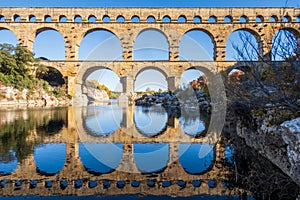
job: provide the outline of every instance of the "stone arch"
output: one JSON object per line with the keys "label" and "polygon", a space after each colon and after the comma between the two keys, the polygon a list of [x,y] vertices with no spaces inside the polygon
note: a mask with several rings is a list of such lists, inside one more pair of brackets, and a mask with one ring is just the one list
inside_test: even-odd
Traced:
{"label": "stone arch", "polygon": [[59,22],[67,22],[67,17],[64,15],[60,15],[59,18]]}
{"label": "stone arch", "polygon": [[140,17],[136,15],[133,15],[131,18],[131,22],[135,23],[140,22]]}
{"label": "stone arch", "polygon": [[284,17],[283,15],[282,22],[284,22],[288,23],[292,21],[292,20],[291,16],[287,15],[285,15]]}
{"label": "stone arch", "polygon": [[[251,47],[253,51],[257,51],[251,53],[255,53],[255,58],[256,56],[258,57],[254,59],[257,60],[261,57],[262,57],[265,52],[263,52],[263,43],[261,39],[261,37],[255,29],[247,28],[238,28],[233,30],[232,31],[227,37],[226,40],[226,58],[229,56],[229,52],[231,51],[227,51],[228,50],[228,46],[229,38],[232,34],[237,32],[240,31],[244,31],[250,34],[254,37],[256,41],[255,42],[257,43],[257,49],[252,47]],[[244,38],[246,41],[247,42],[248,42],[247,38]],[[250,45],[256,45],[256,44],[247,44]],[[246,35],[244,36],[246,37]],[[240,39],[239,37],[238,39]],[[248,59],[250,59],[249,57]]]}
{"label": "stone arch", "polygon": [[[212,33],[205,29],[199,28],[192,28],[194,29],[190,29],[185,32],[180,39],[179,44],[179,54],[181,54],[180,52],[181,50],[180,45],[184,36],[188,33],[192,32],[193,31],[198,31],[202,32],[207,35],[210,39],[212,44],[212,59],[213,61],[216,55],[215,54],[215,49],[216,45],[215,41],[214,36]],[[197,58],[196,60],[198,60]]]}
{"label": "stone arch", "polygon": [[2,30],[7,32],[7,35],[8,33],[11,37],[12,38],[8,38],[6,35],[5,37],[3,42],[2,42],[2,38],[0,36],[0,43],[8,43],[13,43],[13,45],[17,45],[19,43],[18,40],[17,35],[14,33],[15,32],[7,27],[0,27],[0,34]]}
{"label": "stone arch", "polygon": [[58,67],[54,66],[46,66],[48,69],[49,70],[47,74],[37,74],[39,73],[38,69],[36,75],[37,77],[46,81],[52,86],[61,86],[65,84],[66,84],[66,79],[65,81],[64,76]]}
{"label": "stone arch", "polygon": [[166,67],[162,65],[150,66],[146,65],[148,66],[139,66],[136,72],[134,73],[133,74],[134,81],[138,75],[145,71],[150,69],[155,70],[161,73],[166,79],[167,81],[167,79],[170,75],[169,73],[169,69]]}
{"label": "stone arch", "polygon": [[88,22],[96,22],[97,20],[96,16],[94,15],[89,15],[88,20]]}
{"label": "stone arch", "polygon": [[109,16],[108,15],[104,15],[102,18],[102,22],[110,22],[111,20]]}
{"label": "stone arch", "polygon": [[44,22],[52,22],[52,17],[49,15],[45,15],[44,18]]}
{"label": "stone arch", "polygon": [[213,15],[209,17],[208,20],[209,23],[217,23],[217,17]]}
{"label": "stone arch", "polygon": [[183,23],[187,22],[187,19],[185,15],[180,15],[177,20],[177,22],[182,23]]}
{"label": "stone arch", "polygon": [[242,15],[240,18],[240,22],[242,23],[246,23],[250,20],[249,19],[246,15]]}
{"label": "stone arch", "polygon": [[264,17],[261,15],[257,15],[255,21],[256,22],[264,22]]}
{"label": "stone arch", "polygon": [[278,16],[276,15],[272,15],[271,17],[270,15],[270,20],[268,21],[273,22],[278,22]]}
{"label": "stone arch", "polygon": [[[64,36],[60,31],[60,30],[50,27],[41,27],[43,28],[39,28],[35,30],[35,35],[33,36],[35,36],[33,44],[33,49],[34,51],[34,47],[36,40],[36,38],[42,33],[48,31],[54,31],[60,35],[59,36],[54,38],[61,40],[58,42],[63,42],[60,52],[56,50],[56,51],[53,52],[57,52],[57,56],[59,54],[59,55],[63,55],[64,56],[60,59],[58,60],[64,60],[65,58],[65,48],[66,42]],[[45,57],[45,55],[40,56],[43,57]],[[49,40],[49,41],[47,42],[53,42]],[[50,44],[49,46],[52,46],[51,43]],[[46,54],[48,55],[47,52]],[[58,58],[59,57],[61,56],[58,56]],[[57,59],[56,57],[55,59]]]}
{"label": "stone arch", "polygon": [[[34,160],[36,165],[36,169],[39,174],[46,175],[54,175],[60,172],[63,168],[66,161],[66,144],[54,144],[56,143],[50,144],[44,144],[41,146],[36,146],[34,150]],[[51,164],[51,167],[49,167],[49,160]],[[57,151],[58,148],[61,151]],[[64,151],[64,154],[60,153]]]}
{"label": "stone arch", "polygon": [[[80,47],[82,44],[83,39],[88,35],[94,32],[100,31],[104,31],[104,33],[102,34],[109,33],[107,34],[111,34],[118,40],[114,40],[114,38],[113,37],[114,42],[118,42],[119,43],[115,45],[120,45],[120,50],[118,46],[118,52],[114,54],[121,54],[116,57],[109,56],[111,57],[106,60],[120,60],[122,59],[123,45],[121,41],[119,36],[114,32],[112,30],[101,28],[93,28],[81,33],[78,38],[79,43],[79,47],[78,51],[79,55],[81,51]],[[109,49],[113,51],[115,50],[113,49]],[[105,43],[102,44],[105,45]],[[102,60],[104,60],[103,58]]]}
{"label": "stone arch", "polygon": [[16,14],[13,16],[13,21],[16,22],[20,22],[21,20],[21,19],[20,15]]}
{"label": "stone arch", "polygon": [[36,16],[34,15],[29,15],[28,19],[30,23],[31,22],[36,22]]}
{"label": "stone arch", "polygon": [[194,16],[193,21],[195,23],[201,23],[202,22],[202,18],[201,17],[197,15],[198,16]]}
{"label": "stone arch", "polygon": [[[161,172],[165,170],[168,165],[170,158],[170,145],[167,143],[155,143],[151,144],[149,143],[146,143],[142,144],[134,144],[133,146],[134,152],[133,150],[134,163],[135,163],[138,170],[142,173],[148,174],[149,173]],[[158,156],[158,154],[161,159],[160,158],[160,162],[153,162]],[[146,145],[149,145],[149,148],[141,148]],[[151,151],[148,150],[151,149]],[[147,149],[146,151],[144,150]]]}
{"label": "stone arch", "polygon": [[171,22],[171,17],[168,15],[166,15],[162,18],[162,22],[169,23]]}
{"label": "stone arch", "polygon": [[96,66],[92,65],[90,66],[86,65],[88,66],[81,66],[78,72],[78,77],[77,75],[76,83],[81,84],[85,83],[84,82],[90,74],[91,74],[95,71],[101,69],[105,69],[110,70],[112,71],[120,77],[118,72],[116,68],[111,68],[107,66]]}
{"label": "stone arch", "polygon": [[[161,36],[162,36],[162,40],[165,40],[167,46],[162,48],[166,48],[164,49],[158,49],[161,50],[166,50],[168,53],[168,55],[163,56],[162,60],[169,60],[170,58],[169,51],[170,53],[170,40],[167,36],[162,30],[154,28],[145,28],[147,29],[143,29],[135,35],[131,36],[135,38],[133,42],[133,56],[135,61],[136,57],[135,59],[136,53],[136,48],[135,50],[137,40],[142,34],[148,31],[154,31],[160,34],[159,38]],[[141,48],[150,48],[146,46]],[[151,58],[152,59],[145,59],[148,60],[156,60]],[[141,60],[143,59],[139,59],[137,60]],[[164,57],[166,56],[167,58]]]}
{"label": "stone arch", "polygon": [[[300,31],[299,31],[296,29],[289,27],[283,27],[285,28],[280,28],[273,36],[272,41],[271,60],[281,60],[286,59],[296,53],[300,51]],[[276,45],[281,45],[278,43],[282,41],[280,40],[287,40],[282,42],[284,46],[277,48]],[[285,33],[288,32],[288,34]],[[279,54],[278,54],[278,50],[279,52]],[[283,55],[278,55],[281,54]]]}
{"label": "stone arch", "polygon": [[120,22],[121,23],[125,22],[125,19],[123,15],[118,15],[116,19],[116,22]]}
{"label": "stone arch", "polygon": [[73,21],[76,22],[82,22],[82,17],[81,16],[77,14],[77,15],[74,16]]}
{"label": "stone arch", "polygon": [[0,22],[5,22],[6,21],[5,16],[1,15],[0,16]]}
{"label": "stone arch", "polygon": [[149,15],[146,20],[148,22],[152,23],[156,22],[156,20],[154,16],[153,15]]}
{"label": "stone arch", "polygon": [[224,17],[224,22],[229,23],[233,22],[233,17],[230,15],[228,15]]}

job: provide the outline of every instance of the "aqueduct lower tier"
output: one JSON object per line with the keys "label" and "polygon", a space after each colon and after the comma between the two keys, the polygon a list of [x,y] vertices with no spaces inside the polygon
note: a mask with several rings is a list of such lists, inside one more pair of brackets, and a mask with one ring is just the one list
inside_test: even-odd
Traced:
{"label": "aqueduct lower tier", "polygon": [[[296,8],[0,8],[0,29],[7,29],[12,31],[16,36],[20,44],[32,50],[33,44],[37,35],[46,30],[56,30],[63,36],[65,44],[65,61],[59,62],[48,62],[47,65],[51,65],[56,68],[60,68],[61,73],[68,78],[69,93],[76,91],[75,84],[82,84],[82,78],[89,67],[105,67],[113,70],[121,77],[127,77],[122,79],[125,86],[125,92],[129,92],[136,74],[145,67],[152,67],[160,69],[164,72],[169,83],[169,89],[173,89],[176,85],[178,75],[185,69],[195,66],[200,66],[210,69],[212,64],[216,66],[217,71],[222,71],[232,63],[228,62],[224,62],[226,53],[226,43],[230,34],[235,31],[240,30],[245,30],[249,32],[256,38],[258,45],[258,52],[261,57],[268,55],[271,51],[272,47],[272,40],[278,30],[290,30],[300,45],[300,9]],[[111,62],[108,64],[105,62],[99,62],[92,64],[92,62],[82,62],[78,61],[78,50],[80,43],[84,36],[96,30],[106,30],[116,35],[120,41],[122,49],[122,59],[121,63]],[[167,39],[169,47],[169,60],[164,62],[145,62],[133,61],[133,49],[134,43],[138,35],[142,32],[149,29],[157,30],[163,34]],[[212,41],[214,48],[213,61],[210,64],[193,62],[180,62],[179,45],[182,36],[191,30],[200,30],[208,34]]]}

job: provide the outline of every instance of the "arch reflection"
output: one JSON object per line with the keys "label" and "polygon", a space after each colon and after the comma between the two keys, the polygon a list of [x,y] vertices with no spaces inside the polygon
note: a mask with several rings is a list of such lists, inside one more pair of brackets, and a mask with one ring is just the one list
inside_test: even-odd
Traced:
{"label": "arch reflection", "polygon": [[188,173],[193,174],[199,174],[203,173],[207,171],[212,167],[215,155],[215,150],[213,144],[203,143],[201,144],[179,144],[178,150],[179,156],[179,161],[184,170]]}
{"label": "arch reflection", "polygon": [[134,160],[139,171],[143,173],[155,173],[163,171],[167,166],[169,158],[169,144],[165,143],[145,143],[143,144],[134,144]]}
{"label": "arch reflection", "polygon": [[49,175],[53,175],[57,173],[62,170],[63,167],[66,160],[66,144],[53,144],[50,143],[41,145],[35,147],[34,152],[34,159],[36,166],[37,171],[42,174]]}
{"label": "arch reflection", "polygon": [[179,119],[180,126],[182,131],[186,134],[190,135],[195,136],[201,135],[205,131],[206,127],[205,122],[201,120],[199,109],[193,110],[194,109],[190,109],[188,110],[183,110],[181,117]]}
{"label": "arch reflection", "polygon": [[121,161],[123,154],[123,144],[119,143],[79,143],[79,155],[82,163],[88,172],[92,174],[103,174],[112,172],[117,168]]}
{"label": "arch reflection", "polygon": [[119,129],[122,121],[123,112],[122,108],[116,105],[111,105],[113,106],[104,106],[88,107],[87,110],[87,116],[84,121],[83,124],[86,129],[90,134],[98,136],[106,136],[112,134],[117,130]]}
{"label": "arch reflection", "polygon": [[7,175],[13,172],[14,172],[18,165],[18,161],[15,152],[11,150],[10,149],[8,153],[0,153],[0,175]]}
{"label": "arch reflection", "polygon": [[146,135],[149,136],[153,136],[158,135],[165,131],[167,127],[168,115],[164,108],[160,107],[153,106],[151,107],[146,107],[136,106],[134,110],[134,120],[136,127],[141,133]]}

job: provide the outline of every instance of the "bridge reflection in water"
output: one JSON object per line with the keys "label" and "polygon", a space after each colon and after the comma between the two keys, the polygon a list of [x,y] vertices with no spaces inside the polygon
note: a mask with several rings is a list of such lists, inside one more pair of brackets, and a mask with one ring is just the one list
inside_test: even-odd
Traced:
{"label": "bridge reflection in water", "polygon": [[[208,120],[196,115],[188,118],[183,115],[171,119],[165,110],[159,107],[145,108],[134,107],[124,108],[114,105],[109,106],[84,107],[36,111],[14,111],[0,113],[2,121],[1,127],[5,127],[6,132],[1,131],[0,139],[3,144],[9,139],[4,134],[11,134],[16,127],[16,123],[32,124],[27,129],[23,128],[25,137],[23,144],[12,143],[1,148],[0,168],[1,176],[0,192],[2,196],[11,195],[21,196],[32,194],[44,196],[61,195],[78,195],[83,196],[101,194],[107,195],[132,194],[183,196],[190,196],[202,194],[217,195],[233,195],[242,191],[238,188],[226,188],[228,176],[232,172],[224,162],[230,163],[231,149],[222,142],[218,140],[217,136],[206,132]],[[62,124],[60,130],[53,131],[52,125]],[[19,150],[23,145],[23,156]],[[10,115],[10,119],[3,119]],[[10,125],[15,128],[10,129]]]}

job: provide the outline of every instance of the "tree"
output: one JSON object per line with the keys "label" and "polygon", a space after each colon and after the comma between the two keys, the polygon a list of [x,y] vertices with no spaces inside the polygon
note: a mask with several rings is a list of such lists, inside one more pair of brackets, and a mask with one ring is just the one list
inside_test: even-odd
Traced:
{"label": "tree", "polygon": [[[247,34],[239,34],[243,44],[242,47],[233,44],[234,49],[238,52],[240,58],[251,61],[245,63],[246,68],[234,66],[228,70],[236,69],[241,70],[245,73],[235,81],[228,81],[226,84],[227,92],[232,105],[240,105],[244,110],[245,106],[251,110],[265,108],[266,106],[276,108],[283,107],[296,115],[300,115],[300,62],[299,47],[297,47],[297,41],[293,35],[293,34],[287,31],[280,31],[273,39],[273,49],[265,55],[260,55],[257,49],[256,52],[246,50],[254,48],[247,48],[255,46]],[[276,62],[272,61],[272,58],[282,59],[284,62]],[[253,58],[258,57],[259,62],[255,62]],[[237,63],[240,65],[242,60]],[[229,76],[226,80],[230,80]]]}

